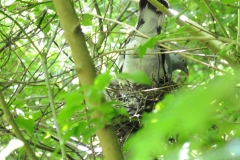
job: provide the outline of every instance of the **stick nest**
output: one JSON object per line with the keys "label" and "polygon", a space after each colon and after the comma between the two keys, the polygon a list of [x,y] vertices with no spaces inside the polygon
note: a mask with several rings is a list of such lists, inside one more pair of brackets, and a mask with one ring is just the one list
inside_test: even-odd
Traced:
{"label": "stick nest", "polygon": [[140,121],[141,123],[141,117],[144,112],[150,112],[154,110],[154,108],[155,104],[162,100],[163,100],[165,94],[169,93],[178,88],[177,84],[171,81],[164,83],[160,84],[158,88],[152,88],[148,86],[142,85],[137,85],[130,82],[128,82],[125,84],[121,84],[116,81],[113,81],[107,89],[107,95],[110,100],[115,100],[121,102],[124,106],[129,114],[129,117],[125,116],[119,116],[114,118],[114,126],[121,145],[123,145],[126,140],[128,139],[131,134],[135,132],[141,128]]}

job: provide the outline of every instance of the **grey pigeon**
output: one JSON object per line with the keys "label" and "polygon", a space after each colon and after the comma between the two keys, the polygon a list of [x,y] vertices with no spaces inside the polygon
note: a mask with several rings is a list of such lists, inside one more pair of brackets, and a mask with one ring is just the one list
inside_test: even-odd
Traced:
{"label": "grey pigeon", "polygon": [[[156,51],[160,53],[161,49],[156,44],[154,48],[148,48],[145,55],[141,59],[138,55],[138,53],[133,53],[133,50],[125,51],[127,52],[121,54],[119,60],[119,64],[120,72],[127,73],[132,73],[137,71],[141,71],[148,75],[152,82],[152,86],[158,86],[161,79],[170,79],[172,71],[172,66],[170,62],[170,58],[169,54],[156,54]],[[162,12],[158,11],[153,5],[146,0],[140,0],[139,5],[139,12],[138,21],[136,27],[136,29],[144,34],[149,37],[155,36],[160,34],[162,26],[165,16]],[[145,38],[141,37],[138,33],[134,32],[132,36],[128,39],[126,43],[125,48],[136,48],[146,40]],[[169,8],[168,2],[164,0],[157,0],[161,3],[167,8]],[[154,55],[150,53],[155,52]]]}
{"label": "grey pigeon", "polygon": [[188,69],[187,67],[187,63],[186,59],[182,56],[176,53],[172,54],[170,54],[170,56],[171,62],[170,62],[172,65],[172,72],[175,70],[180,70],[184,72],[188,75],[189,75]]}

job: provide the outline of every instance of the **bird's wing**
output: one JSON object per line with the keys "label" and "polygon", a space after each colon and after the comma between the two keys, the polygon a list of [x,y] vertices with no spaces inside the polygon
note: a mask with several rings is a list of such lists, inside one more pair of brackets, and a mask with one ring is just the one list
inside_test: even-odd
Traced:
{"label": "bird's wing", "polygon": [[138,15],[138,19],[136,27],[137,30],[144,22],[144,19],[146,18],[144,18],[146,14],[148,7],[148,2],[145,0],[140,0],[139,5]]}
{"label": "bird's wing", "polygon": [[[117,60],[117,64],[116,62],[119,72],[121,73],[123,68],[124,62],[126,56],[126,52],[128,51],[123,51],[125,52],[121,52]],[[134,47],[132,46],[129,47],[129,42],[130,44],[133,39],[134,39],[136,32],[134,31],[132,31],[128,37],[123,43],[122,47],[120,48],[129,48],[132,47],[130,48]]]}
{"label": "bird's wing", "polygon": [[[154,67],[153,66],[157,67],[153,70],[159,69],[159,75],[157,76],[167,76],[171,74],[172,68],[170,63],[170,59],[169,55],[162,54],[158,56],[158,62],[155,58],[157,55],[150,56],[150,55],[140,60],[132,58],[129,54],[125,54],[127,53],[131,53],[129,51],[121,54],[124,54],[119,56],[119,64],[120,72],[124,71],[133,71],[132,67],[133,68],[141,68],[141,70],[149,72],[151,73],[147,73],[148,74],[152,73],[151,72],[150,68]],[[157,10],[153,5],[146,0],[140,0],[139,5],[139,11],[138,20],[136,25],[136,29],[146,35],[150,37],[160,34],[162,26],[165,16],[162,12],[158,11]],[[125,47],[130,47],[137,42],[140,44],[146,39],[136,36],[137,33],[134,33],[127,41]],[[161,3],[166,7],[168,8],[169,6],[166,0],[157,0]],[[161,51],[160,47],[159,50],[155,48],[156,50]],[[144,67],[149,67],[149,69],[147,69]],[[152,57],[153,58],[148,58],[148,57]]]}

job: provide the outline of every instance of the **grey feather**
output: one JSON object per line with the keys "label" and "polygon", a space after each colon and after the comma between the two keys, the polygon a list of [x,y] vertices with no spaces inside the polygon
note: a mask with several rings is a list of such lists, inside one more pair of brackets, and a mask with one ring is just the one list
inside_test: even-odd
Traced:
{"label": "grey feather", "polygon": [[[147,48],[146,53],[142,58],[138,57],[138,53],[133,53],[133,51],[127,51],[120,56],[118,65],[120,69],[120,72],[128,73],[132,73],[137,71],[141,71],[147,74],[155,87],[159,83],[160,79],[165,79],[163,78],[169,79],[171,75],[172,71],[172,66],[170,60],[170,56],[167,54],[148,54],[154,52],[160,52],[161,49],[156,46],[153,48]],[[160,34],[162,26],[165,16],[153,6],[146,0],[140,0],[139,5],[139,15],[137,24],[136,29],[149,37],[155,36]],[[147,39],[138,36],[136,31],[127,41],[125,48],[136,48]],[[163,3],[168,9],[168,3],[164,0],[159,0],[159,2],[165,2]]]}
{"label": "grey feather", "polygon": [[172,54],[170,54],[170,56],[172,67],[172,71],[176,70],[180,70],[184,72],[188,75],[189,74],[187,66],[187,62],[185,58],[180,55],[176,53]]}

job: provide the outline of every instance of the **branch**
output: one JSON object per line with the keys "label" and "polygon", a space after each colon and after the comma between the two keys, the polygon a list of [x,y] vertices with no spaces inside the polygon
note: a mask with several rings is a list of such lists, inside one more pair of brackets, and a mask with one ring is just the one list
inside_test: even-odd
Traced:
{"label": "branch", "polygon": [[[78,19],[76,14],[71,0],[67,0],[61,1],[57,0],[53,0],[54,5],[61,21],[61,25],[64,31],[65,36],[68,43],[72,51],[72,55],[74,60],[75,66],[79,80],[82,87],[90,86],[93,85],[94,80],[96,76],[95,68],[86,45],[85,39]],[[106,160],[122,160],[123,158],[120,146],[112,125],[105,125],[104,127],[99,129],[96,133],[99,138],[103,151]],[[96,112],[91,113],[91,119],[102,119],[103,114],[102,116],[99,112],[95,111]],[[90,100],[86,98],[86,103],[96,108],[101,105]]]}
{"label": "branch", "polygon": [[[199,40],[203,43],[210,49],[215,53],[218,54],[224,59],[236,70],[239,68],[239,64],[237,64],[236,58],[235,58],[232,50],[228,51],[226,54],[222,55],[220,55],[221,52],[226,45],[220,41],[215,38],[214,40]],[[197,36],[215,37],[213,34],[208,31],[203,27],[187,18],[186,16],[181,16],[175,20],[181,26],[188,26],[188,30],[192,35]],[[166,8],[160,3],[155,0],[148,0],[149,2],[155,6],[156,6],[156,8],[171,18],[179,15],[179,13],[171,9],[167,10],[169,9]]]}
{"label": "branch", "polygon": [[[106,34],[102,34],[102,35],[98,40],[96,47],[96,52],[99,50],[104,40],[107,36]],[[128,8],[130,6],[131,2],[129,2],[117,18],[116,20],[112,21],[113,22],[120,21],[120,20]],[[109,26],[108,31],[112,31],[119,23],[115,23],[110,27]],[[104,20],[109,20],[108,18],[100,16],[101,15],[93,15],[96,16],[98,18],[100,18]],[[90,12],[89,14],[91,14]]]}
{"label": "branch", "polygon": [[49,102],[50,102],[50,106],[52,113],[54,121],[58,136],[60,144],[61,151],[62,155],[62,159],[66,159],[66,154],[64,146],[64,142],[61,131],[60,127],[57,121],[57,114],[54,103],[54,99],[52,91],[50,84],[49,73],[48,74],[47,62],[47,58],[46,58],[49,51],[55,38],[56,37],[58,28],[60,24],[60,21],[58,21],[58,23],[54,32],[51,39],[50,40],[47,45],[45,53],[40,53],[42,60],[42,64],[44,73],[45,83],[46,81],[46,86],[48,94]]}
{"label": "branch", "polygon": [[[238,10],[238,22],[237,35],[237,42],[240,42],[240,8]],[[238,0],[238,2],[239,8],[240,6],[240,0]],[[238,45],[236,49],[239,50],[240,47]]]}
{"label": "branch", "polygon": [[203,2],[207,8],[214,18],[216,22],[219,26],[221,30],[225,37],[229,37],[227,33],[224,28],[224,27],[216,15],[210,7],[207,1],[206,3],[206,0],[203,0]]}
{"label": "branch", "polygon": [[16,123],[14,120],[12,115],[8,108],[8,107],[5,101],[1,91],[0,92],[0,100],[1,108],[2,108],[6,118],[9,124],[11,125],[14,132],[18,139],[22,141],[24,144],[24,148],[27,153],[31,159],[36,160],[38,159],[33,151],[30,147],[27,141],[23,136]]}

